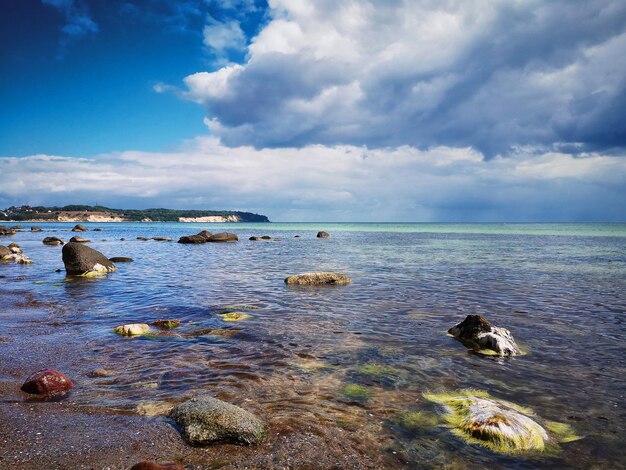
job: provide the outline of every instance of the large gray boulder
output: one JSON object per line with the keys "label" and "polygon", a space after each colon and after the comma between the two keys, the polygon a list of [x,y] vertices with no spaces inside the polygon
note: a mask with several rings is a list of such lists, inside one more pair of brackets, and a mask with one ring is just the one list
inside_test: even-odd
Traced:
{"label": "large gray boulder", "polygon": [[350,283],[352,280],[343,274],[331,272],[311,272],[309,273],[305,273],[288,276],[284,281],[286,284],[295,285],[318,286],[325,285],[345,285]]}
{"label": "large gray boulder", "polygon": [[115,265],[105,256],[101,253],[81,243],[69,242],[62,248],[62,256],[67,274],[78,275],[91,275],[104,274],[108,272],[112,272],[116,270]]}
{"label": "large gray boulder", "polygon": [[253,445],[261,443],[265,439],[266,432],[264,423],[254,415],[239,407],[208,396],[204,396],[189,400],[177,406],[170,412],[169,417],[173,419],[181,429],[183,435],[190,444],[197,445],[206,445],[218,442],[226,442]]}
{"label": "large gray boulder", "polygon": [[80,224],[76,224],[72,229],[73,232],[84,232],[89,230],[84,226]]}
{"label": "large gray boulder", "polygon": [[514,356],[520,354],[519,348],[509,330],[502,328],[496,327],[481,315],[468,315],[462,322],[449,329],[447,332],[477,352],[490,353],[502,356]]}

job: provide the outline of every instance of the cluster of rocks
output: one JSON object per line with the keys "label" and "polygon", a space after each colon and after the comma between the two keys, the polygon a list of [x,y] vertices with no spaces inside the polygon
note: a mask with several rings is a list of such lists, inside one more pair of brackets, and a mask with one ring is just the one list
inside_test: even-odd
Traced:
{"label": "cluster of rocks", "polygon": [[[140,241],[151,241],[149,240],[158,241],[166,241],[168,242],[173,241],[172,238],[166,237],[149,237],[151,238],[145,237],[140,236],[135,238]],[[121,239],[122,241],[125,239]]]}
{"label": "cluster of rocks", "polygon": [[183,236],[179,238],[178,243],[185,244],[198,244],[212,242],[236,242],[239,240],[236,234],[232,233],[224,232],[213,234],[205,230],[198,233],[194,235]]}
{"label": "cluster of rocks", "polygon": [[12,262],[20,264],[31,264],[32,262],[27,256],[23,254],[21,247],[15,243],[11,243],[7,246],[0,245],[0,262]]}
{"label": "cluster of rocks", "polygon": [[16,232],[16,230],[12,228],[9,228],[5,226],[0,226],[0,236],[7,236],[14,235]]}
{"label": "cluster of rocks", "polygon": [[270,240],[272,236],[266,235],[262,236],[253,236],[249,237],[249,240],[252,241],[266,240]]}

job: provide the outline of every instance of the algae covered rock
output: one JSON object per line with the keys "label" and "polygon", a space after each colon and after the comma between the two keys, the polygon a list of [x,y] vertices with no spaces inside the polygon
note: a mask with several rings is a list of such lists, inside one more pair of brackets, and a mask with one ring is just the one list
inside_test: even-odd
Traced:
{"label": "algae covered rock", "polygon": [[69,275],[97,275],[115,271],[116,267],[108,258],[101,253],[81,243],[70,242],[63,247],[62,256],[66,271]]}
{"label": "algae covered rock", "polygon": [[494,354],[502,356],[514,356],[520,354],[520,350],[509,330],[493,326],[490,322],[480,315],[468,315],[463,321],[450,329],[448,333],[478,352],[486,354]]}
{"label": "algae covered rock", "polygon": [[180,320],[176,319],[160,319],[151,323],[151,325],[155,326],[158,328],[167,330],[177,328],[180,324]]}
{"label": "algae covered rock", "polygon": [[345,285],[350,283],[351,279],[341,273],[325,272],[309,272],[311,273],[306,273],[288,276],[284,282],[290,285],[304,285],[308,286],[329,285]]}
{"label": "algae covered rock", "polygon": [[145,334],[150,332],[150,326],[146,324],[124,324],[126,325],[121,325],[117,327],[112,331],[123,336],[136,336]]}
{"label": "algae covered rock", "polygon": [[169,417],[174,420],[181,429],[183,435],[188,442],[194,445],[206,445],[218,442],[235,443],[254,445],[261,443],[266,435],[265,425],[261,420],[251,413],[239,407],[208,396],[204,396],[189,400],[177,406],[170,412]]}
{"label": "algae covered rock", "polygon": [[[557,443],[579,439],[567,425],[560,424],[554,427],[554,423],[546,422],[546,428],[539,423],[539,418],[530,410],[509,402],[491,397],[485,392],[473,390],[462,390],[454,393],[424,394],[425,398],[443,406],[445,413],[444,420],[453,433],[467,442],[484,446],[495,452],[509,454],[529,452],[540,452]],[[547,429],[558,429],[558,433],[550,435]]]}
{"label": "algae covered rock", "polygon": [[218,314],[222,319],[223,321],[228,322],[236,322],[245,320],[252,317],[252,315],[244,312],[229,312],[225,313]]}

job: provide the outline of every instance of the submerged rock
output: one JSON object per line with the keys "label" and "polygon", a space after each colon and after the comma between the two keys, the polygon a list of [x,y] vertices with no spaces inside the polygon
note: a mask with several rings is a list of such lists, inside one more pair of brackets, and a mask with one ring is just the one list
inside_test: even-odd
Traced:
{"label": "submerged rock", "polygon": [[192,399],[177,406],[168,414],[180,427],[185,439],[193,445],[206,445],[218,442],[226,442],[253,445],[261,443],[265,439],[266,432],[264,423],[253,414],[237,406],[222,401],[212,397],[205,396]]}
{"label": "submerged rock", "polygon": [[130,470],[185,470],[183,466],[177,463],[173,462],[165,463],[161,464],[150,461],[142,461],[132,466]]}
{"label": "submerged rock", "polygon": [[93,231],[97,231],[98,232],[103,231],[103,229],[99,228],[94,228]]}
{"label": "submerged rock", "polygon": [[324,231],[321,231],[316,234],[317,238],[330,238],[331,236],[330,234]]}
{"label": "submerged rock", "polygon": [[32,226],[30,229],[31,232],[41,232],[42,230],[41,228],[36,226]]}
{"label": "submerged rock", "polygon": [[108,259],[110,262],[117,263],[131,262],[135,261],[131,258],[127,257],[113,257]]}
{"label": "submerged rock", "polygon": [[84,226],[80,224],[78,224],[74,226],[71,231],[76,232],[84,232],[89,230]]}
{"label": "submerged rock", "polygon": [[180,320],[174,319],[160,319],[151,323],[151,325],[158,327],[156,328],[167,329],[172,329],[177,328],[180,324]]}
{"label": "submerged rock", "polygon": [[64,241],[61,239],[57,237],[46,237],[41,241],[46,245],[55,246],[60,245],[64,245]]}
{"label": "submerged rock", "polygon": [[579,439],[566,424],[546,422],[546,428],[559,430],[551,436],[545,428],[537,422],[539,418],[530,410],[509,402],[493,398],[484,392],[473,390],[463,390],[455,393],[429,394],[424,395],[426,399],[442,405],[446,413],[444,419],[454,434],[473,444],[479,444],[499,453],[520,453],[534,451],[544,451],[548,445],[558,442],[564,442]]}
{"label": "submerged rock", "polygon": [[43,369],[29,376],[20,389],[26,393],[47,396],[61,396],[69,392],[73,386],[71,380],[63,374],[53,369]]}
{"label": "submerged rock", "polygon": [[101,253],[91,248],[80,243],[70,242],[63,247],[62,254],[64,264],[67,273],[73,275],[92,275],[105,274],[116,270],[115,265],[105,256]]}
{"label": "submerged rock", "polygon": [[339,273],[327,272],[312,272],[310,273],[305,273],[296,275],[292,275],[285,278],[284,282],[291,285],[345,285],[350,283],[351,279],[344,275]]}
{"label": "submerged rock", "polygon": [[152,240],[157,241],[172,241],[172,239],[168,237],[152,237]]}
{"label": "submerged rock", "polygon": [[150,332],[150,326],[146,324],[125,324],[114,328],[114,332],[123,336],[137,336],[146,334]]}
{"label": "submerged rock", "polygon": [[225,232],[221,232],[223,233],[218,233],[210,236],[207,240],[209,242],[237,242],[238,238],[236,234]]}
{"label": "submerged rock", "polygon": [[70,242],[81,243],[88,243],[92,241],[79,236],[75,236],[70,239]]}
{"label": "submerged rock", "polygon": [[142,241],[149,241],[149,238],[143,237],[141,236],[136,237],[137,240]]}
{"label": "submerged rock", "polygon": [[448,333],[478,352],[503,356],[514,356],[520,354],[520,350],[510,332],[506,329],[493,326],[490,322],[480,315],[468,315],[463,321],[450,329]]}
{"label": "submerged rock", "polygon": [[244,312],[227,312],[229,313],[224,313],[218,314],[222,319],[223,321],[228,322],[236,322],[240,321],[245,320],[252,317],[252,315]]}

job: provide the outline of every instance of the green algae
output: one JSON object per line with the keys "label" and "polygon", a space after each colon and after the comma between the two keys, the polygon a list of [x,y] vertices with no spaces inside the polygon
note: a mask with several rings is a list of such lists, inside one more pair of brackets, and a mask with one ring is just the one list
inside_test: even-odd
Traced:
{"label": "green algae", "polygon": [[360,374],[369,376],[373,378],[387,378],[390,376],[394,376],[398,374],[398,372],[395,368],[388,366],[380,364],[373,364],[365,364],[358,367],[357,372]]}
{"label": "green algae", "polygon": [[432,413],[419,411],[404,412],[397,416],[396,422],[408,430],[417,431],[436,426],[439,422],[439,421],[436,415]]}
{"label": "green algae", "polygon": [[504,454],[515,454],[548,451],[552,453],[558,451],[557,443],[569,442],[578,439],[571,427],[566,424],[547,421],[542,422],[531,409],[506,401],[493,398],[486,392],[477,390],[461,390],[457,392],[426,393],[422,395],[428,400],[444,406],[446,412],[443,418],[445,426],[451,429],[453,434],[470,444],[476,444],[487,448],[494,452]]}
{"label": "green algae", "polygon": [[240,321],[245,320],[252,317],[253,316],[249,314],[244,312],[240,312],[234,311],[236,312],[230,312],[226,313],[218,314],[222,319],[223,321],[228,322],[236,322]]}
{"label": "green algae", "polygon": [[367,400],[372,395],[372,391],[367,387],[361,385],[355,384],[349,384],[342,389],[341,393],[347,397],[358,400]]}

